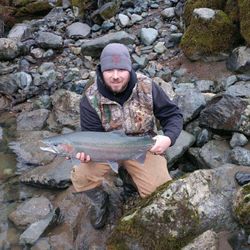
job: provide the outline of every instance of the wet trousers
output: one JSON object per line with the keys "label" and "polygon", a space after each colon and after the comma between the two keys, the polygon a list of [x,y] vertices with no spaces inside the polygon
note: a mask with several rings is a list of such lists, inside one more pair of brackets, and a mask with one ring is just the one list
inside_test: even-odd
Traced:
{"label": "wet trousers", "polygon": [[[121,166],[125,168],[128,172],[136,185],[140,195],[142,198],[147,196],[156,190],[157,187],[170,180],[171,180],[167,167],[167,162],[165,157],[148,152],[145,160],[144,164],[140,164],[139,162],[132,160],[121,161]],[[92,189],[101,185],[107,174],[112,171],[110,167],[107,163],[93,162],[88,162],[73,166],[71,173],[71,178],[74,188],[76,192],[80,192]]]}

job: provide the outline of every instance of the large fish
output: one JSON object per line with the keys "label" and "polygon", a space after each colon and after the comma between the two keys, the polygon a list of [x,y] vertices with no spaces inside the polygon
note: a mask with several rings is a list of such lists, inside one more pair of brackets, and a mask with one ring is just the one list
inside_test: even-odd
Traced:
{"label": "large fish", "polygon": [[128,136],[123,132],[119,131],[111,132],[95,132],[83,131],[81,132],[75,132],[52,137],[43,139],[42,141],[47,147],[41,147],[40,146],[41,150],[51,152],[58,155],[71,157],[74,158],[77,152],[83,152],[90,155],[92,161],[99,162],[107,162],[115,172],[118,172],[118,162],[124,160],[135,160],[143,164],[144,163],[147,151],[154,145],[154,140],[149,136]]}

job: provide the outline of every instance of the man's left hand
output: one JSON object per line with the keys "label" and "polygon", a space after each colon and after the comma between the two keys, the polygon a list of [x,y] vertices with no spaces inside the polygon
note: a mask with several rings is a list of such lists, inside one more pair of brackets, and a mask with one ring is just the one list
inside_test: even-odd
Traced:
{"label": "man's left hand", "polygon": [[171,143],[171,139],[167,136],[162,135],[158,135],[152,138],[156,141],[154,145],[150,150],[150,152],[154,153],[155,154],[160,154],[158,155],[162,154],[170,147]]}

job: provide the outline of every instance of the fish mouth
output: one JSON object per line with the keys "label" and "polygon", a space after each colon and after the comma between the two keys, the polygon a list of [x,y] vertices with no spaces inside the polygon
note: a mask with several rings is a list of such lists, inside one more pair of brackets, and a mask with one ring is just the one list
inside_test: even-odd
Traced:
{"label": "fish mouth", "polygon": [[59,153],[58,149],[55,145],[42,141],[41,142],[46,146],[40,146],[40,149],[43,151],[51,152],[52,153],[57,154]]}
{"label": "fish mouth", "polygon": [[50,152],[56,154],[58,153],[58,150],[55,148],[51,146],[47,146],[49,147],[40,147],[41,150],[44,151]]}

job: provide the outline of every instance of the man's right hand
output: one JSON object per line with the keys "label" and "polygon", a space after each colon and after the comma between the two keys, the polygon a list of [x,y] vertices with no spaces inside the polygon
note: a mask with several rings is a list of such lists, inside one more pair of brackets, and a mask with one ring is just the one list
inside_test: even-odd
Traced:
{"label": "man's right hand", "polygon": [[83,152],[79,152],[76,154],[76,158],[78,159],[83,163],[89,162],[91,160],[90,156],[86,154]]}

